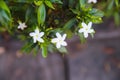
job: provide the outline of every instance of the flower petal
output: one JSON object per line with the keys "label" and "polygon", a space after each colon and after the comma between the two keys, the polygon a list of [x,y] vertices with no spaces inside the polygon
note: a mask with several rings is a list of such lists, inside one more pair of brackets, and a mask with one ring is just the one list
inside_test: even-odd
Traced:
{"label": "flower petal", "polygon": [[36,43],[37,41],[36,37],[33,37],[33,42]]}
{"label": "flower petal", "polygon": [[59,41],[58,38],[55,38],[50,41],[53,43],[57,43]]}
{"label": "flower petal", "polygon": [[89,22],[88,25],[89,30],[92,26],[92,22]]}
{"label": "flower petal", "polygon": [[58,42],[56,45],[57,48],[60,48],[61,46],[60,42],[59,44]]}
{"label": "flower petal", "polygon": [[65,33],[62,38],[62,40],[66,40],[65,39],[67,35]]}
{"label": "flower petal", "polygon": [[83,28],[87,28],[87,25],[83,22],[82,21],[82,26]]}
{"label": "flower petal", "polygon": [[66,46],[67,46],[67,44],[64,40],[61,44],[61,45]]}
{"label": "flower petal", "polygon": [[87,38],[88,37],[88,33],[86,32],[84,32],[84,37]]}
{"label": "flower petal", "polygon": [[44,34],[44,32],[40,32],[39,35],[39,37],[42,37]]}
{"label": "flower petal", "polygon": [[38,34],[39,34],[39,29],[35,29],[35,33]]}
{"label": "flower petal", "polygon": [[45,41],[41,38],[37,38],[37,42],[38,41],[43,43]]}
{"label": "flower petal", "polygon": [[89,33],[93,33],[94,31],[94,29],[90,29],[89,32]]}
{"label": "flower petal", "polygon": [[59,39],[60,38],[63,36],[59,35],[61,34],[57,32],[56,35]]}
{"label": "flower petal", "polygon": [[34,34],[36,33],[32,32],[28,34],[32,37],[36,35]]}
{"label": "flower petal", "polygon": [[79,28],[79,33],[81,33],[85,31],[82,27],[80,30]]}

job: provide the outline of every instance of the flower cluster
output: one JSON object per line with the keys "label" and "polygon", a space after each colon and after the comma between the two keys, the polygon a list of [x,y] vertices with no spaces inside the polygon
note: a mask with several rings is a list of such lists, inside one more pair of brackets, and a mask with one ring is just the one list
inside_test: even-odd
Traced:
{"label": "flower cluster", "polygon": [[[51,39],[51,42],[55,44],[56,44],[56,48],[58,48],[58,49],[62,47],[63,46],[67,46],[67,42],[65,40],[67,35],[65,34],[63,34],[63,36],[59,33],[57,31],[56,36],[56,38]],[[40,32],[38,28],[36,28],[34,32],[30,32],[29,34],[31,38],[32,36],[33,40],[33,43],[39,42],[40,43],[44,43],[45,42],[43,38],[43,37],[45,33],[44,32]],[[89,33],[94,33],[95,32],[94,29],[90,28],[92,27],[92,22],[89,22],[88,25],[86,23],[82,22],[81,25],[82,23],[82,28],[80,28],[78,32],[81,33],[83,33],[84,37],[87,38]],[[27,27],[25,24],[26,23],[19,23],[18,29],[21,29],[22,30]]]}
{"label": "flower cluster", "polygon": [[[11,1],[1,0],[3,1],[0,1],[1,4],[0,9],[0,26],[2,26],[7,29],[9,28],[10,29],[9,32],[15,32],[21,40],[22,40],[26,41],[22,48],[22,51],[26,53],[30,53],[31,52],[36,55],[39,50],[40,49],[41,49],[41,53],[43,57],[46,57],[48,53],[48,51],[53,52],[57,50],[58,51],[61,53],[66,53],[67,51],[66,47],[68,44],[66,40],[66,38],[72,38],[72,36],[77,35],[80,37],[81,42],[85,42],[83,41],[88,38],[91,34],[91,37],[95,32],[95,31],[92,27],[93,22],[94,24],[101,23],[102,21],[103,13],[104,12],[96,8],[96,6],[93,5],[99,1],[97,0],[67,0],[69,1],[63,0],[38,0],[25,0],[17,1],[19,0],[13,1],[15,0]],[[21,15],[19,14],[22,10],[23,14]],[[12,5],[8,4],[12,2],[13,3]],[[19,4],[19,7],[15,4]],[[5,29],[0,29],[0,30],[4,30],[5,32]],[[67,6],[62,6],[65,5]],[[15,26],[18,25],[17,27]]]}

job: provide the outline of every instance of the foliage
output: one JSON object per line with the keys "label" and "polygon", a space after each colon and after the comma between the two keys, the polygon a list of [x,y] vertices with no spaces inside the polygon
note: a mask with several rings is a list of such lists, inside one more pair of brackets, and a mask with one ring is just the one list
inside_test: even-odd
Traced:
{"label": "foliage", "polygon": [[[41,48],[43,57],[46,57],[48,53],[46,52],[50,51],[54,51],[57,50],[63,53],[66,53],[66,49],[63,45],[61,48],[57,48],[56,49],[55,44],[51,43],[51,40],[57,36],[56,34],[57,32],[63,35],[65,32],[67,35],[67,37],[72,37],[72,35],[78,35],[80,38],[83,43],[85,39],[85,38],[83,35],[83,33],[79,33],[78,30],[78,29],[82,28],[82,24],[83,22],[87,24],[90,22],[97,24],[102,22],[102,18],[105,11],[105,16],[114,16],[116,24],[119,25],[120,20],[119,16],[120,18],[120,7],[119,0],[108,0],[107,3],[103,0],[99,1],[95,4],[91,3],[88,3],[87,0],[0,0],[0,31],[7,31],[11,33],[11,34],[24,41],[25,41],[25,44],[22,49],[24,52],[29,53],[32,51],[34,54],[35,56]],[[28,35],[32,32],[35,31],[36,28],[38,28],[40,32],[44,32],[44,37],[41,38],[44,40],[44,43],[39,42],[34,43],[32,37]],[[23,28],[23,30],[17,29],[20,23],[24,23],[24,24],[21,29]],[[23,27],[26,26],[28,27]]]}
{"label": "foliage", "polygon": [[117,27],[118,26],[120,25],[120,1],[118,0],[108,0],[104,1],[106,0],[102,0],[95,6],[98,8],[102,10],[103,11],[104,11],[106,17],[108,18],[113,17],[114,19],[114,21]]}

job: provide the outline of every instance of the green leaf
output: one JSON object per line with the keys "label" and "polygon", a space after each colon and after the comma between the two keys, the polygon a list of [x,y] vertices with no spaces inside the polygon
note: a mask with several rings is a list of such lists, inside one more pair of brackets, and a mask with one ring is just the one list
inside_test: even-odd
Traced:
{"label": "green leaf", "polygon": [[85,43],[86,41],[86,40],[83,34],[81,33],[77,35],[81,38],[80,39],[81,43]]}
{"label": "green leaf", "polygon": [[120,25],[120,16],[118,12],[115,12],[114,15],[115,24],[118,26]]}
{"label": "green leaf", "polygon": [[38,44],[36,47],[34,47],[32,51],[34,56],[36,56],[39,50]]}
{"label": "green leaf", "polygon": [[40,6],[43,2],[44,1],[34,1],[34,3],[36,6]]}
{"label": "green leaf", "polygon": [[28,55],[32,50],[34,46],[35,48],[35,44],[33,44],[26,42],[22,48],[21,49],[22,52],[26,52]]}
{"label": "green leaf", "polygon": [[76,9],[70,9],[73,13],[79,15],[80,13],[80,11]]}
{"label": "green leaf", "polygon": [[67,49],[66,48],[62,46],[62,47],[57,50],[61,53],[67,53]]}
{"label": "green leaf", "polygon": [[64,26],[64,30],[70,29],[74,24],[75,24],[76,20],[77,19],[73,18],[69,20]]}
{"label": "green leaf", "polygon": [[110,2],[107,8],[109,9],[107,10],[111,10],[113,8],[114,4],[114,0],[110,0],[112,1],[108,1]]}
{"label": "green leaf", "polygon": [[45,4],[50,8],[55,9],[51,2],[49,1],[45,1]]}
{"label": "green leaf", "polygon": [[31,3],[35,0],[11,0],[11,1],[19,3]]}
{"label": "green leaf", "polygon": [[93,15],[93,16],[102,17],[104,16],[104,13],[103,12],[98,10],[98,9],[93,8],[89,13]]}
{"label": "green leaf", "polygon": [[30,19],[32,11],[33,11],[33,7],[31,6],[29,7],[28,8],[25,15],[25,22],[26,22]]}
{"label": "green leaf", "polygon": [[85,4],[86,0],[79,0],[80,9],[82,7],[85,7]]}
{"label": "green leaf", "polygon": [[44,23],[45,21],[46,16],[46,12],[45,5],[43,4],[41,4],[38,9],[37,14],[38,23],[39,25]]}
{"label": "green leaf", "polygon": [[50,0],[51,2],[56,3],[63,4],[61,0]]}
{"label": "green leaf", "polygon": [[48,53],[47,50],[47,46],[43,44],[41,44],[42,54],[43,57],[46,58]]}
{"label": "green leaf", "polygon": [[119,6],[119,0],[115,0],[115,3],[118,8]]}
{"label": "green leaf", "polygon": [[1,8],[6,11],[10,14],[10,11],[8,7],[4,1],[2,0],[0,0],[0,8]]}
{"label": "green leaf", "polygon": [[6,11],[0,9],[0,23],[3,25],[7,26],[11,20],[10,17]]}

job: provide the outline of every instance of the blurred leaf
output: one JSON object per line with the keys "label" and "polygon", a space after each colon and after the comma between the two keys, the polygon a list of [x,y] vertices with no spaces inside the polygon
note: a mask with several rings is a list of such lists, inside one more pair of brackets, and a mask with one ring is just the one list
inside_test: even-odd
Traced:
{"label": "blurred leaf", "polygon": [[73,25],[74,27],[74,25],[76,21],[76,20],[77,19],[73,18],[71,19],[65,24],[63,28],[65,29],[63,30],[67,30],[70,29]]}
{"label": "blurred leaf", "polygon": [[21,3],[31,3],[35,0],[12,0],[10,1]]}
{"label": "blurred leaf", "polygon": [[35,47],[34,47],[32,51],[34,56],[36,56],[39,50],[39,47],[37,46]]}
{"label": "blurred leaf", "polygon": [[0,23],[3,25],[7,26],[9,23],[11,19],[10,18],[6,11],[0,9]]}
{"label": "blurred leaf", "polygon": [[107,6],[108,10],[112,9],[114,4],[114,0],[110,0],[109,3],[109,5],[107,5],[108,7]]}
{"label": "blurred leaf", "polygon": [[34,1],[34,2],[36,6],[40,6],[43,2],[44,1]]}
{"label": "blurred leaf", "polygon": [[85,4],[86,0],[79,0],[80,9],[82,7],[85,7]]}
{"label": "blurred leaf", "polygon": [[120,14],[117,12],[115,12],[114,15],[115,24],[118,26],[120,25]]}
{"label": "blurred leaf", "polygon": [[80,13],[81,12],[75,9],[70,9],[73,13],[79,15]]}
{"label": "blurred leaf", "polygon": [[0,8],[6,11],[10,14],[10,11],[8,7],[4,1],[2,0],[0,0]]}
{"label": "blurred leaf", "polygon": [[32,6],[28,7],[28,8],[25,15],[25,22],[27,22],[30,18],[32,14],[31,14],[33,11],[34,10]]}
{"label": "blurred leaf", "polygon": [[67,53],[67,49],[66,48],[62,46],[62,47],[57,50],[61,53]]}
{"label": "blurred leaf", "polygon": [[46,12],[45,5],[43,4],[41,4],[38,9],[37,14],[38,23],[39,25],[44,23],[45,21],[46,16]]}
{"label": "blurred leaf", "polygon": [[48,53],[47,50],[47,46],[43,44],[41,44],[42,54],[43,57],[46,58]]}
{"label": "blurred leaf", "polygon": [[51,2],[49,1],[45,1],[45,4],[50,8],[55,9]]}
{"label": "blurred leaf", "polygon": [[63,4],[61,0],[50,0],[51,2],[56,3]]}
{"label": "blurred leaf", "polygon": [[98,9],[93,8],[89,13],[95,16],[99,17],[103,17],[104,15],[104,13],[103,12],[98,10]]}
{"label": "blurred leaf", "polygon": [[37,44],[32,44],[28,42],[27,41],[21,49],[22,52],[26,52],[28,55],[36,45]]}
{"label": "blurred leaf", "polygon": [[78,34],[80,38],[81,43],[85,43],[86,41],[86,40],[83,34],[81,33],[79,34]]}
{"label": "blurred leaf", "polygon": [[115,0],[115,3],[118,8],[119,6],[119,0]]}

